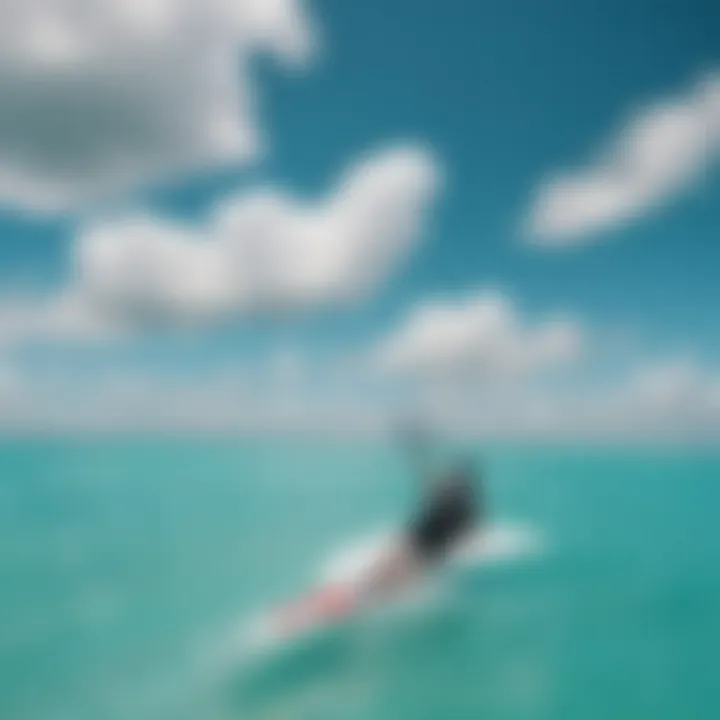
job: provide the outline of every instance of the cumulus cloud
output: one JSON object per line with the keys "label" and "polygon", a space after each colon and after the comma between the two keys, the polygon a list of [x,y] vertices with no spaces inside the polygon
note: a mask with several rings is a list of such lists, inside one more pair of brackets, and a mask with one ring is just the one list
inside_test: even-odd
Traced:
{"label": "cumulus cloud", "polygon": [[141,366],[118,363],[97,367],[91,372],[79,372],[71,364],[49,367],[14,366],[7,390],[0,364],[0,428],[4,431],[79,433],[112,432],[165,432],[169,431],[301,433],[312,432],[324,434],[375,431],[382,426],[384,407],[355,392],[339,395],[322,383],[326,366],[309,365],[302,354],[293,350],[273,349],[258,363],[233,359],[190,368],[181,361],[172,367]]}
{"label": "cumulus cloud", "polygon": [[91,338],[106,339],[113,335],[122,335],[122,327],[114,325],[78,296],[68,292],[64,292],[57,296],[28,300],[24,298],[5,298],[0,304],[0,350],[4,350],[27,341],[41,340],[48,341],[87,340]]}
{"label": "cumulus cloud", "polygon": [[199,226],[181,225],[162,218],[144,216],[93,223],[81,232],[74,249],[74,273],[71,283],[58,294],[41,302],[0,309],[0,337],[70,337],[85,333],[92,335],[103,329],[114,332],[143,325],[181,326],[216,321],[240,314],[276,310],[287,311],[355,301],[375,289],[399,265],[421,233],[426,212],[439,187],[439,172],[431,154],[417,147],[401,146],[375,153],[352,166],[326,197],[309,203],[274,189],[255,191],[218,202],[207,222]]}
{"label": "cumulus cloud", "polygon": [[13,394],[16,389],[18,384],[16,375],[14,369],[7,362],[2,362],[0,365],[0,406]]}
{"label": "cumulus cloud", "polygon": [[608,392],[594,404],[599,427],[616,432],[633,434],[639,432],[649,435],[700,435],[711,434],[720,437],[720,375],[713,373],[691,359],[684,358],[660,361],[649,363],[632,373],[627,380]]}
{"label": "cumulus cloud", "polygon": [[257,53],[267,53],[294,67],[306,62],[313,52],[313,33],[302,0],[22,0],[0,0],[0,200],[34,208],[53,208],[180,171],[230,160],[247,160],[262,148],[262,139],[255,120],[251,61]]}
{"label": "cumulus cloud", "polygon": [[496,385],[488,392],[477,393],[469,386],[463,394],[429,396],[428,412],[456,431],[480,434],[546,438],[593,439],[613,441],[662,440],[720,440],[720,375],[695,362],[659,359],[650,361],[633,370],[626,368],[603,380],[586,381],[578,386],[571,384],[549,388],[538,382],[515,385]]}
{"label": "cumulus cloud", "polygon": [[667,99],[641,111],[622,128],[617,138],[588,167],[561,173],[540,186],[530,212],[529,231],[535,243],[548,246],[564,246],[586,242],[594,232],[638,216],[695,182],[720,156],[720,77],[714,74],[683,95]]}
{"label": "cumulus cloud", "polygon": [[612,368],[597,365],[597,350],[608,341],[587,330],[579,321],[566,318],[543,319],[531,322],[523,318],[508,297],[496,291],[485,291],[459,299],[426,301],[413,307],[401,324],[370,350],[371,363],[395,412],[405,407],[442,430],[472,436],[608,439],[720,439],[720,375],[692,359],[655,358],[642,361],[626,359]]}
{"label": "cumulus cloud", "polygon": [[633,371],[626,368],[603,380],[586,378],[577,383],[578,375],[582,377],[587,369],[580,367],[576,373],[548,385],[540,375],[523,377],[521,382],[504,382],[502,377],[482,383],[454,376],[455,384],[435,384],[424,377],[422,382],[413,384],[411,396],[401,395],[401,406],[412,408],[412,413],[439,430],[468,437],[493,437],[630,442],[641,440],[664,441],[720,441],[720,375],[696,364],[660,360],[652,361]]}
{"label": "cumulus cloud", "polygon": [[534,324],[523,322],[510,300],[498,292],[483,292],[457,300],[427,301],[413,308],[400,327],[382,342],[375,352],[375,359],[379,367],[393,374],[493,381],[499,378],[515,378],[563,364],[577,357],[581,347],[581,329],[577,323],[564,319],[545,320]]}
{"label": "cumulus cloud", "polygon": [[[219,361],[203,368],[112,365],[81,373],[68,364],[31,368],[18,365],[0,366],[0,429],[57,432],[201,430],[337,434],[382,433],[409,410],[440,433],[478,438],[493,437],[634,442],[638,440],[671,441],[698,440],[720,441],[720,373],[691,360],[655,359],[633,367],[627,366],[602,379],[585,377],[583,383],[545,383],[543,373],[527,374],[508,383],[502,375],[487,383],[463,375],[449,388],[421,378],[421,382],[397,385],[394,377],[360,374],[356,365],[349,374],[340,367],[336,356],[314,353],[311,358],[298,349],[276,349],[251,362]],[[576,363],[575,370],[584,373],[583,363]]]}

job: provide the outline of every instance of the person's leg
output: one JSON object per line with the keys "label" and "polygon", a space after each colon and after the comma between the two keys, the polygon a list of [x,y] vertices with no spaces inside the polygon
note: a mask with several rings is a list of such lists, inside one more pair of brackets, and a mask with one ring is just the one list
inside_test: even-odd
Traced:
{"label": "person's leg", "polygon": [[365,594],[373,596],[380,596],[390,593],[407,584],[421,572],[423,564],[407,539],[397,543],[383,559],[373,569],[364,588]]}

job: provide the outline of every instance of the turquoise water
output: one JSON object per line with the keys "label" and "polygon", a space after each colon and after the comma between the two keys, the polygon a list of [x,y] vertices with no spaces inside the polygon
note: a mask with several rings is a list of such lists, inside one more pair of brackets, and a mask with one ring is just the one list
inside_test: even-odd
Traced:
{"label": "turquoise water", "polygon": [[404,514],[414,490],[400,458],[388,447],[363,443],[175,439],[92,441],[6,441],[0,445],[0,713],[2,720],[309,718],[430,719],[443,718],[662,719],[720,717],[717,675],[720,629],[720,452],[685,450],[600,450],[497,447],[483,450],[493,513],[498,518],[526,521],[545,532],[550,543],[545,554],[522,563],[498,567],[458,583],[423,614],[347,627],[265,665],[248,666],[225,655],[230,629],[249,613],[302,589],[329,551]]}

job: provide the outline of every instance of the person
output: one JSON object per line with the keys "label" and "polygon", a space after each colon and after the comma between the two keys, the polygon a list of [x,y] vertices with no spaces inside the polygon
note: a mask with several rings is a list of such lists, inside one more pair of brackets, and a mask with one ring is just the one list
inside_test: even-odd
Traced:
{"label": "person", "polygon": [[480,474],[472,462],[462,461],[441,474],[427,472],[427,464],[421,465],[424,486],[418,512],[413,516],[396,542],[359,585],[349,587],[343,584],[331,584],[304,598],[280,608],[280,622],[286,630],[298,629],[320,616],[326,619],[343,617],[357,607],[359,603],[379,601],[411,583],[431,567],[441,562],[465,534],[482,525],[485,515]]}
{"label": "person", "polygon": [[482,524],[484,517],[481,478],[472,462],[463,461],[443,473],[431,477],[425,488],[419,510],[411,520],[390,552],[378,565],[370,576],[366,589],[367,594],[378,596],[391,592],[409,582],[424,571],[441,562],[447,554],[469,532]]}

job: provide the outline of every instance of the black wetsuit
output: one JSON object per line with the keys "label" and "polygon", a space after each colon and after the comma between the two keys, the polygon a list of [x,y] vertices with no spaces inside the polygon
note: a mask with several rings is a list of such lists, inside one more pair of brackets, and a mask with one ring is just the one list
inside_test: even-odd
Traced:
{"label": "black wetsuit", "polygon": [[411,524],[408,533],[411,546],[421,559],[432,560],[443,554],[454,541],[479,521],[480,515],[479,499],[470,478],[456,474],[446,479],[433,489],[421,511]]}

